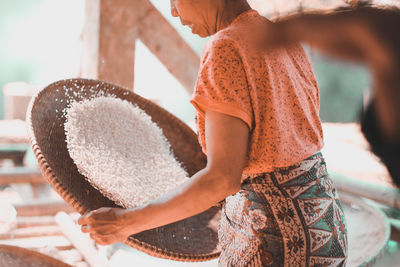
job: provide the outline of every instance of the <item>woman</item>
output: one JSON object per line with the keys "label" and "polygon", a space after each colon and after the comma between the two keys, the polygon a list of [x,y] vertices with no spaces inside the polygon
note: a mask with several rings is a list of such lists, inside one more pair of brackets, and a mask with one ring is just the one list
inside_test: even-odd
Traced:
{"label": "woman", "polygon": [[219,261],[221,266],[344,266],[347,253],[347,243],[343,212],[331,181],[328,176],[322,155],[318,152],[323,145],[321,123],[318,115],[319,107],[319,98],[317,86],[310,64],[300,45],[273,51],[264,51],[259,45],[263,42],[262,34],[270,22],[251,9],[246,0],[171,0],[171,15],[181,18],[182,24],[190,26],[193,33],[204,37],[213,35],[203,51],[198,79],[191,103],[196,107],[199,139],[208,160],[206,168],[198,172],[186,183],[166,195],[141,207],[126,210],[103,208],[81,217],[79,221],[83,232],[88,232],[99,244],[108,244],[124,240],[129,235],[177,221],[202,212],[226,198],[226,202],[223,206],[219,234],[222,251]]}

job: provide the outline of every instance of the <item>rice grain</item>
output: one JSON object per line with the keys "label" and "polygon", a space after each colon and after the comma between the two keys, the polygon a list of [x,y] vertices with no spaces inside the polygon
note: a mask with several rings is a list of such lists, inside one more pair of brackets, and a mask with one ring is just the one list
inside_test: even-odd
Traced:
{"label": "rice grain", "polygon": [[67,145],[70,155],[77,167],[79,172],[87,179],[90,184],[96,188],[104,195],[118,204],[126,208],[139,206],[159,197],[187,180],[187,174],[179,162],[175,159],[168,141],[161,130],[144,111],[127,101],[108,96],[101,96],[89,99],[78,102],[72,102],[66,111],[66,121],[64,125]]}

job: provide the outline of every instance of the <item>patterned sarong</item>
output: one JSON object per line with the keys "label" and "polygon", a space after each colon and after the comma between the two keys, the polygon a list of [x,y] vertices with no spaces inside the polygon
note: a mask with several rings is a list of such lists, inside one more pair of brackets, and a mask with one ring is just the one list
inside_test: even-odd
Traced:
{"label": "patterned sarong", "polygon": [[326,164],[320,152],[301,162],[290,167],[277,169],[273,172],[259,175],[247,176],[239,192],[227,198],[223,206],[219,232],[220,243],[222,251],[219,261],[220,266],[232,266],[236,267],[245,266],[345,266],[347,254],[347,234],[343,211],[335,189],[326,169]]}

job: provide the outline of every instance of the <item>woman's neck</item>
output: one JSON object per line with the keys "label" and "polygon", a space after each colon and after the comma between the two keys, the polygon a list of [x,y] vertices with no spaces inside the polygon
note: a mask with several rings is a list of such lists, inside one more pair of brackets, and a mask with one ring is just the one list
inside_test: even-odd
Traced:
{"label": "woman's neck", "polygon": [[[223,29],[227,27],[241,14],[251,9],[250,5],[246,1],[238,0],[234,1],[230,0],[227,0],[225,5],[221,10],[221,15],[218,17],[220,18],[217,24],[216,23],[217,28],[216,30],[218,31]],[[228,1],[234,2],[236,3],[227,3]]]}

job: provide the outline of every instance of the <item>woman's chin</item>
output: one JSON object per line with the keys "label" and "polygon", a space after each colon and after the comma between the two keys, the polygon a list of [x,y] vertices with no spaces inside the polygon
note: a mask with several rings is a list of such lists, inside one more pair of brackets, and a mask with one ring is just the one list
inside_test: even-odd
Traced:
{"label": "woman's chin", "polygon": [[207,32],[202,32],[198,31],[200,32],[194,31],[192,29],[192,33],[197,35],[201,37],[201,38],[205,38],[210,36],[212,35]]}
{"label": "woman's chin", "polygon": [[192,32],[192,34],[194,34],[200,36],[202,38],[208,37],[212,35],[208,32],[204,30],[201,30],[196,27],[190,27]]}
{"label": "woman's chin", "polygon": [[205,38],[209,36],[208,34],[196,33],[194,34],[197,34],[199,37],[204,38]]}

